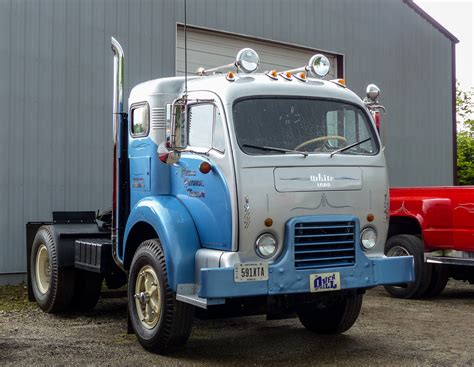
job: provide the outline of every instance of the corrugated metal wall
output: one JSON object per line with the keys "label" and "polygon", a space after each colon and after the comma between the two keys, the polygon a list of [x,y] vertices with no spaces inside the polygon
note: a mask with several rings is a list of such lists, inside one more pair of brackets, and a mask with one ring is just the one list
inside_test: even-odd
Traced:
{"label": "corrugated metal wall", "polygon": [[[110,36],[114,34],[124,47],[126,55],[126,91],[138,82],[174,74],[176,22],[183,22],[183,1],[159,0],[0,0],[0,235],[0,274],[25,271],[24,228],[26,222],[49,219],[52,210],[100,209],[111,205],[111,137],[112,55],[110,49]],[[395,185],[430,185],[452,184],[451,72],[451,41],[401,1],[369,0],[318,0],[188,0],[188,24],[317,48],[344,54],[347,85],[362,97],[367,83],[374,82],[382,88],[381,101],[388,107],[387,152],[391,183]]]}

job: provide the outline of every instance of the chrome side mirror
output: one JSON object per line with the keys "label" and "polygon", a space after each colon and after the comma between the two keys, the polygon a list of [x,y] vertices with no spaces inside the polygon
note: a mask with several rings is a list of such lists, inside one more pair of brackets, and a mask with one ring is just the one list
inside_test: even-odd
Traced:
{"label": "chrome side mirror", "polygon": [[179,161],[181,155],[180,152],[171,149],[167,147],[167,142],[162,142],[158,147],[158,149],[157,153],[159,158],[163,163],[170,164],[170,165],[175,163]]}
{"label": "chrome side mirror", "polygon": [[169,145],[171,149],[176,150],[181,150],[186,148],[188,143],[187,112],[187,105],[185,99],[176,99],[171,106],[171,117],[170,126],[171,124]]}
{"label": "chrome side mirror", "polygon": [[158,146],[157,154],[161,162],[168,164],[175,164],[180,158],[180,150],[186,149],[188,132],[187,123],[187,108],[186,101],[182,99],[177,99],[171,104],[166,104],[166,124],[165,141]]}

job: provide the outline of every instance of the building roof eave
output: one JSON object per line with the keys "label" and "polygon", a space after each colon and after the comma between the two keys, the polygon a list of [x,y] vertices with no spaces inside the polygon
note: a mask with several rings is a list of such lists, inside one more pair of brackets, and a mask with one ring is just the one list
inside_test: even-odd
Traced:
{"label": "building roof eave", "polygon": [[448,30],[432,17],[412,0],[403,0],[403,2],[413,9],[415,12],[426,20],[431,24],[449,39],[454,43],[459,43],[459,39],[450,32]]}

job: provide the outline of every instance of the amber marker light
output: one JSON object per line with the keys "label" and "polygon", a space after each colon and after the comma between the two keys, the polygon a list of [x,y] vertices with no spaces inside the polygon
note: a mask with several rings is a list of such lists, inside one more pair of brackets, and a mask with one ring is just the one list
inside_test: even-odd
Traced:
{"label": "amber marker light", "polygon": [[298,73],[294,75],[296,79],[300,80],[301,81],[305,82],[307,81],[306,74],[305,72],[302,72]]}
{"label": "amber marker light", "polygon": [[370,214],[367,215],[367,221],[370,222],[374,221],[375,217],[374,215],[370,213]]}
{"label": "amber marker light", "polygon": [[273,223],[273,222],[272,218],[266,218],[264,222],[265,226],[267,227],[271,227]]}
{"label": "amber marker light", "polygon": [[199,169],[201,173],[205,174],[209,173],[212,169],[212,168],[211,164],[205,161],[200,164]]}
{"label": "amber marker light", "polygon": [[292,81],[293,74],[291,72],[287,71],[283,72],[280,72],[279,75],[286,80],[291,81]]}
{"label": "amber marker light", "polygon": [[330,80],[330,81],[336,84],[345,88],[346,88],[346,84],[345,79],[334,79]]}
{"label": "amber marker light", "polygon": [[229,81],[235,81],[235,74],[231,71],[229,71],[226,76],[226,79]]}
{"label": "amber marker light", "polygon": [[268,77],[269,77],[274,80],[277,80],[278,78],[278,72],[276,70],[272,70],[265,73]]}

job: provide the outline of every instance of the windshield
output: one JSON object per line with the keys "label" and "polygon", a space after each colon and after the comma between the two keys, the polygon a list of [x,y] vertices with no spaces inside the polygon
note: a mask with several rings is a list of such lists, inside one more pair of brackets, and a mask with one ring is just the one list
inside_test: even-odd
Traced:
{"label": "windshield", "polygon": [[360,108],[354,105],[338,101],[318,99],[296,98],[254,98],[237,101],[233,107],[233,117],[236,134],[239,145],[245,153],[255,155],[267,155],[295,153],[295,151],[314,153],[329,153],[354,144],[354,146],[340,152],[339,154],[366,155],[372,155],[378,153],[378,144],[365,112]]}

